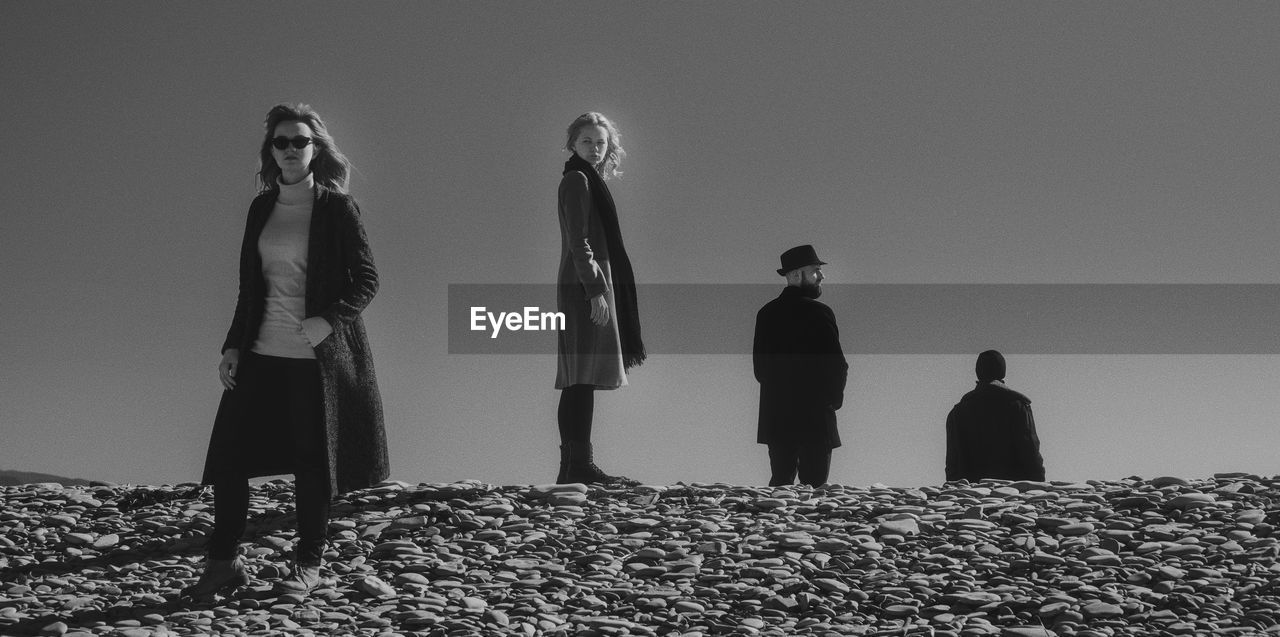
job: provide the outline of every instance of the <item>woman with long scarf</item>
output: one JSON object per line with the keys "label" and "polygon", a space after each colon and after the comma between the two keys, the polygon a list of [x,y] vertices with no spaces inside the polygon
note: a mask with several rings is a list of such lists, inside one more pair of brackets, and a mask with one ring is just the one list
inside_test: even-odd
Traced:
{"label": "woman with long scarf", "polygon": [[557,412],[562,454],[557,483],[589,482],[635,486],[640,483],[624,477],[608,475],[594,464],[591,437],[595,389],[611,390],[627,385],[626,371],[642,363],[646,356],[640,333],[634,275],[622,240],[616,208],[604,180],[620,175],[617,169],[624,154],[615,125],[602,114],[592,112],[580,116],[568,127],[566,148],[572,154],[565,165],[558,192],[558,211],[562,243],[557,296],[558,309],[565,317],[565,328],[559,332],[556,388],[562,391]]}

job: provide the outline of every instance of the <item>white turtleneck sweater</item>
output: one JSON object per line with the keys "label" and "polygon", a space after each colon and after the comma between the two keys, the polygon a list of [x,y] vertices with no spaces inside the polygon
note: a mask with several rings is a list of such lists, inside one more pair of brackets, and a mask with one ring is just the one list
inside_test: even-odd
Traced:
{"label": "white turtleneck sweater", "polygon": [[309,173],[305,179],[295,184],[287,185],[278,182],[279,196],[258,240],[258,246],[266,288],[264,316],[251,351],[264,355],[300,359],[315,359],[315,353],[303,332],[302,325],[305,314],[306,271],[311,218],[314,199],[314,180]]}

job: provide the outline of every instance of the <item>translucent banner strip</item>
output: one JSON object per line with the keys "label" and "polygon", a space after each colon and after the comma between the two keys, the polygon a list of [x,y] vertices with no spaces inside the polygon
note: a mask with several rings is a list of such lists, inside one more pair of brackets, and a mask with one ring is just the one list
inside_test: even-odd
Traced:
{"label": "translucent banner strip", "polygon": [[[833,308],[840,328],[842,346],[847,354],[971,354],[993,348],[1011,354],[1280,354],[1280,284],[823,284],[820,301]],[[651,354],[751,354],[756,311],[781,292],[782,285],[722,284],[645,284],[638,288],[639,311],[644,340]],[[448,287],[448,341],[450,354],[555,354],[559,326],[555,284],[453,284]]]}

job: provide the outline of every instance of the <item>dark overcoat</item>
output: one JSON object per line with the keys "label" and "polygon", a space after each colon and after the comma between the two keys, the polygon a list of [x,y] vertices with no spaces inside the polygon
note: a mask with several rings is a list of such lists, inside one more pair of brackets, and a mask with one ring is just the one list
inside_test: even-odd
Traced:
{"label": "dark overcoat", "polygon": [[834,314],[826,304],[804,296],[797,286],[787,286],[779,296],[762,307],[757,313],[753,353],[754,374],[761,386],[757,442],[764,444],[796,444],[834,448],[841,445],[835,413],[842,405],[848,367],[839,342],[839,333]]}
{"label": "dark overcoat", "polygon": [[[381,399],[376,380],[370,347],[360,314],[378,290],[378,278],[358,208],[351,196],[317,188],[310,222],[305,293],[306,317],[324,317],[334,331],[314,348],[322,383],[324,432],[330,485],[334,493],[342,493],[371,486],[388,478],[389,466]],[[231,468],[250,477],[294,473],[288,449],[255,449],[255,424],[238,414],[229,389],[223,393],[215,421],[203,477],[204,484],[211,484],[218,472]],[[255,340],[264,314],[266,289],[257,241],[277,201],[275,190],[256,196],[250,207],[241,249],[239,290],[235,313],[221,351],[234,348],[247,354]]]}
{"label": "dark overcoat", "polygon": [[[565,326],[558,334],[556,390],[576,384],[591,385],[598,389],[614,389],[627,384],[623,359],[607,239],[600,217],[592,198],[586,176],[576,170],[564,174],[558,190],[558,212],[561,235],[561,255],[557,277],[557,310],[565,315]],[[590,319],[590,298],[604,294],[611,313],[609,322],[601,327]]]}
{"label": "dark overcoat", "polygon": [[999,381],[979,381],[975,389],[965,394],[949,413],[947,423],[946,480],[967,479],[973,481],[988,478],[1043,481],[1046,475],[1029,399],[1024,395],[1007,387]]}

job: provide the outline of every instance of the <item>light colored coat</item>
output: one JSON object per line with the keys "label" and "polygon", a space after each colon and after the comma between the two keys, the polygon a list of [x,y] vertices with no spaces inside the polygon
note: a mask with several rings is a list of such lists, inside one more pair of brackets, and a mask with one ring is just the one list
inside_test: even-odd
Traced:
{"label": "light colored coat", "polygon": [[[561,257],[557,278],[557,309],[565,315],[565,329],[559,332],[556,388],[561,389],[576,384],[592,385],[598,389],[614,389],[627,384],[621,348],[611,272],[605,232],[592,200],[587,177],[575,171],[564,174],[558,190],[558,212],[562,243]],[[591,321],[589,299],[603,293],[612,315],[607,325],[597,326]]]}

